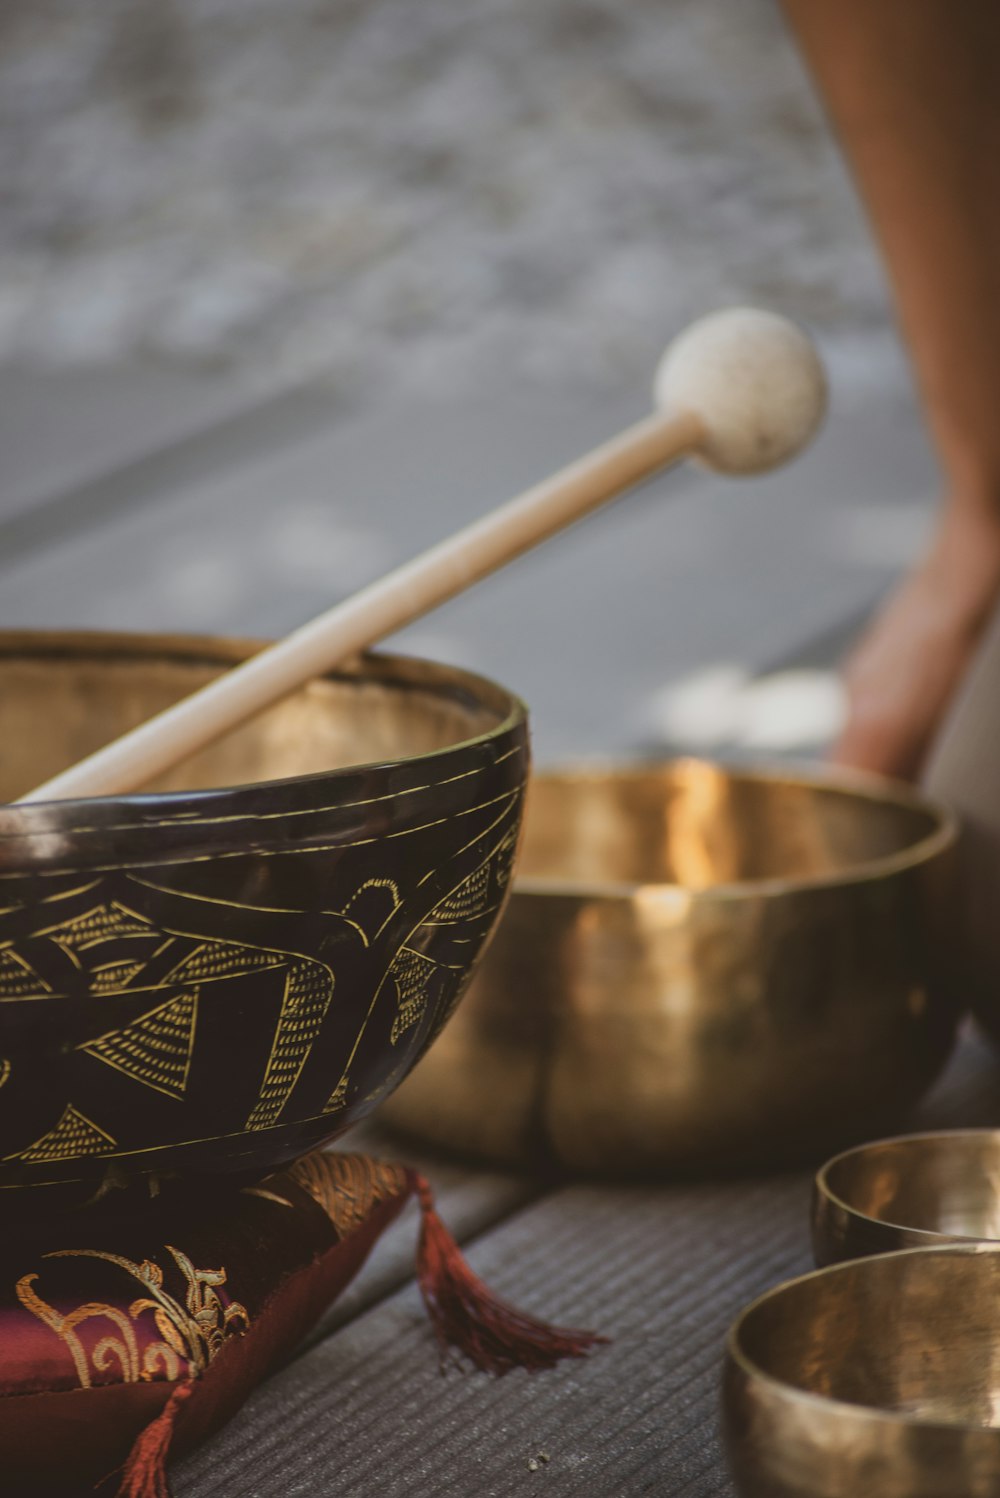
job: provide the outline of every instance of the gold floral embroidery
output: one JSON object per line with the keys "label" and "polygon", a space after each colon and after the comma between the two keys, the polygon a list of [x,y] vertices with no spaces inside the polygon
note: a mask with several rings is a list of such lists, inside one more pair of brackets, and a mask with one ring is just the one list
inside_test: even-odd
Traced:
{"label": "gold floral embroidery", "polygon": [[363,1223],[375,1206],[389,1197],[404,1194],[409,1190],[404,1167],[366,1157],[340,1153],[316,1151],[298,1160],[288,1171],[290,1178],[311,1196],[328,1215],[340,1238],[346,1237]]}
{"label": "gold floral embroidery", "polygon": [[[164,1290],[164,1272],[152,1259],[136,1263],[122,1256],[98,1250],[57,1250],[44,1257],[90,1257],[113,1263],[135,1278],[147,1293],[130,1302],[127,1312],[106,1303],[88,1302],[64,1315],[46,1302],[33,1287],[40,1275],[31,1272],[17,1281],[16,1292],[21,1303],[59,1336],[72,1356],[81,1387],[92,1386],[92,1371],[103,1373],[118,1364],[122,1382],[132,1383],[162,1376],[171,1381],[181,1376],[183,1360],[187,1377],[200,1376],[230,1337],[247,1332],[251,1318],[239,1302],[225,1303],[215,1291],[226,1282],[226,1270],[197,1269],[185,1253],[168,1244],[167,1248],[187,1284],[185,1305]],[[99,1317],[106,1319],[115,1328],[95,1344],[89,1357],[76,1329],[84,1322]],[[161,1340],[147,1344],[141,1354],[134,1324],[145,1311],[151,1311]]]}

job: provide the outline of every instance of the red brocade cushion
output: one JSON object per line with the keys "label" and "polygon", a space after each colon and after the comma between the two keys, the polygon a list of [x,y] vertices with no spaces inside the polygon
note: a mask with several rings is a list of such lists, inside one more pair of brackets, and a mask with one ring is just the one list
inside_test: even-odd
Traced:
{"label": "red brocade cushion", "polygon": [[189,1385],[166,1434],[172,1457],[190,1449],[229,1419],[260,1380],[288,1354],[329,1303],[343,1290],[412,1191],[412,1180],[403,1168],[357,1156],[315,1153],[261,1185],[225,1195],[214,1208],[162,1198],[129,1217],[97,1210],[48,1223],[44,1229],[7,1230],[0,1242],[0,1487],[5,1494],[78,1494],[121,1469],[137,1436],[156,1419],[179,1386]]}
{"label": "red brocade cushion", "polygon": [[375,1241],[413,1194],[423,1212],[417,1277],[442,1350],[455,1346],[479,1367],[500,1375],[514,1367],[538,1369],[587,1352],[599,1337],[545,1326],[500,1301],[472,1274],[436,1213],[424,1178],[401,1166],[354,1155],[315,1152],[258,1185],[217,1195],[211,1204],[168,1193],[128,1214],[112,1203],[29,1227],[8,1219],[0,1236],[0,1494],[77,1498],[90,1490],[146,1498],[168,1495],[164,1466],[220,1428],[292,1349],[359,1270]]}

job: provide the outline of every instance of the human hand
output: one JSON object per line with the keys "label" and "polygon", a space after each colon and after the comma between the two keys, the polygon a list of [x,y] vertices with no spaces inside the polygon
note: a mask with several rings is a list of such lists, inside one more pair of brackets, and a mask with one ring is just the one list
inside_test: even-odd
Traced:
{"label": "human hand", "polygon": [[1000,598],[1000,520],[974,518],[949,506],[951,512],[924,559],[897,588],[845,665],[843,676],[848,705],[846,725],[832,755],[835,762],[907,779],[916,777],[949,704],[964,675],[984,629]]}

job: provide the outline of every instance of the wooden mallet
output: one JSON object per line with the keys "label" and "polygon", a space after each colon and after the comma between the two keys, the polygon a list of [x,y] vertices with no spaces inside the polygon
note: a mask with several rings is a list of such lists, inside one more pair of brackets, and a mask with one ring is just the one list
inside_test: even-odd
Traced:
{"label": "wooden mallet", "polygon": [[807,443],[822,419],[826,396],[824,372],[812,344],[796,325],[772,313],[734,308],[698,320],[669,345],[654,380],[656,411],[608,442],[310,622],[211,683],[40,786],[20,801],[42,801],[126,793],[137,789],[308,681],[407,625],[561,529],[670,464],[688,456],[728,474],[757,474],[787,461]]}

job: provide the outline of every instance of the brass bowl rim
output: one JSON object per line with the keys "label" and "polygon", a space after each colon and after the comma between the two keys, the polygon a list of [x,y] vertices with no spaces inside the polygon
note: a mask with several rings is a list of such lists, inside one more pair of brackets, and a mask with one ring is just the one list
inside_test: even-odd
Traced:
{"label": "brass bowl rim", "polygon": [[816,1192],[855,1221],[867,1223],[879,1230],[900,1230],[927,1240],[927,1247],[963,1246],[980,1244],[1000,1246],[1000,1237],[986,1237],[975,1235],[951,1233],[919,1227],[881,1217],[873,1217],[847,1202],[833,1190],[828,1181],[828,1172],[845,1159],[888,1146],[900,1144],[920,1144],[931,1140],[992,1139],[1000,1141],[1000,1128],[966,1128],[946,1130],[929,1130],[911,1134],[889,1136],[851,1147],[830,1158],[817,1171],[813,1182]]}
{"label": "brass bowl rim", "polygon": [[951,807],[911,785],[872,773],[851,769],[797,768],[768,764],[743,765],[686,755],[665,759],[612,760],[590,759],[557,763],[531,773],[527,814],[530,819],[530,785],[535,780],[565,780],[578,781],[635,778],[668,769],[707,766],[733,779],[809,787],[856,794],[860,799],[926,813],[936,824],[931,832],[898,852],[823,875],[736,880],[694,890],[669,880],[634,881],[586,880],[555,876],[515,874],[513,893],[541,897],[579,897],[631,901],[644,892],[656,892],[691,903],[702,901],[736,901],[863,884],[890,877],[929,862],[956,844],[960,822]]}
{"label": "brass bowl rim", "polygon": [[967,1256],[992,1255],[1000,1258],[1000,1242],[985,1240],[903,1249],[841,1261],[783,1281],[757,1297],[742,1309],[730,1327],[726,1344],[726,1355],[743,1376],[772,1390],[783,1399],[809,1409],[872,1421],[886,1421],[899,1426],[947,1432],[976,1432],[995,1436],[1000,1442],[1000,1426],[986,1426],[970,1421],[949,1421],[928,1419],[878,1405],[856,1403],[807,1390],[767,1372],[744,1352],[739,1341],[746,1320],[761,1306],[800,1284],[842,1273],[867,1273],[869,1267],[888,1261],[899,1262],[929,1256]]}
{"label": "brass bowl rim", "polygon": [[[422,753],[354,763],[304,775],[279,777],[215,787],[133,793],[20,804],[0,801],[0,812],[14,812],[23,824],[17,831],[0,829],[0,842],[30,833],[34,819],[44,823],[56,806],[65,815],[77,807],[135,807],[138,802],[156,799],[168,809],[197,796],[200,806],[210,810],[213,798],[220,800],[259,785],[290,786],[378,771],[399,763],[413,764],[481,745],[528,722],[528,707],[518,695],[482,674],[424,658],[395,652],[362,652],[310,680],[366,680],[364,668],[370,661],[387,668],[400,667],[416,681],[426,671],[428,688],[452,685],[482,690],[479,701],[487,708],[492,694],[504,697],[509,705],[505,717],[483,732]],[[146,657],[173,657],[203,664],[237,665],[273,642],[261,638],[193,633],[98,630],[25,630],[0,630],[0,658],[15,656],[46,657],[101,656],[138,661]]]}

